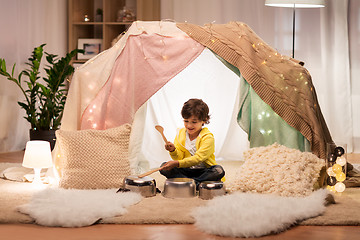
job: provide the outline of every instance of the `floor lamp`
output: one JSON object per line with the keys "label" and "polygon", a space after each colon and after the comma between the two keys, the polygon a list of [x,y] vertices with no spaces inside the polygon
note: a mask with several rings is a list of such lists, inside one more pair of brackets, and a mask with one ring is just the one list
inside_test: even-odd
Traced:
{"label": "floor lamp", "polygon": [[295,40],[295,12],[296,8],[316,8],[325,7],[325,0],[265,0],[265,5],[267,6],[278,7],[282,7],[293,8],[293,34],[292,53],[292,58],[294,58]]}

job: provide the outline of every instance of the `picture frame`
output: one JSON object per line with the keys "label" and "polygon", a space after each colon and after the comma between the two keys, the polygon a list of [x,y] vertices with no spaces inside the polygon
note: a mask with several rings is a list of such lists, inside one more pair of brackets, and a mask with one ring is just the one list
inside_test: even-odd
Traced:
{"label": "picture frame", "polygon": [[102,40],[103,39],[78,39],[78,49],[82,49],[86,52],[82,53],[78,53],[77,55],[77,59],[89,59],[99,54],[102,50],[103,45]]}

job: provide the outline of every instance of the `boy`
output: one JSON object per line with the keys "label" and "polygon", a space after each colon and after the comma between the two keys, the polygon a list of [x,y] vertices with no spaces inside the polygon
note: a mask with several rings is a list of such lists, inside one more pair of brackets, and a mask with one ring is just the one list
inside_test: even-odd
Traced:
{"label": "boy", "polygon": [[165,145],[165,149],[169,151],[170,155],[173,160],[162,164],[161,174],[168,178],[191,178],[195,180],[197,188],[202,181],[219,181],[224,177],[225,173],[224,169],[216,163],[214,153],[215,149],[214,136],[204,125],[209,123],[209,109],[206,103],[199,99],[191,99],[184,103],[181,113],[184,120],[184,128],[180,129],[173,143],[168,141]]}

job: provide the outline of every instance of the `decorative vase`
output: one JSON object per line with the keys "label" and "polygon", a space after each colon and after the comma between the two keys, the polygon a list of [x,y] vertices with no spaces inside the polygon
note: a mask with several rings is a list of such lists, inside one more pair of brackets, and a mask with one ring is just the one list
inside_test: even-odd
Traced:
{"label": "decorative vase", "polygon": [[51,151],[53,149],[55,145],[56,140],[55,131],[57,130],[36,130],[30,129],[29,132],[30,140],[42,140],[50,142]]}

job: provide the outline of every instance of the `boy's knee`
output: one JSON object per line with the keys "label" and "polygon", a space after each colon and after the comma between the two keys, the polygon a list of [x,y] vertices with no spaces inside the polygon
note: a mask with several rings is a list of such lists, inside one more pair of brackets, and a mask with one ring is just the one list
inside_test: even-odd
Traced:
{"label": "boy's knee", "polygon": [[225,172],[222,166],[218,165],[216,165],[213,167],[213,171],[216,172],[220,177],[221,175],[221,179],[225,174]]}

